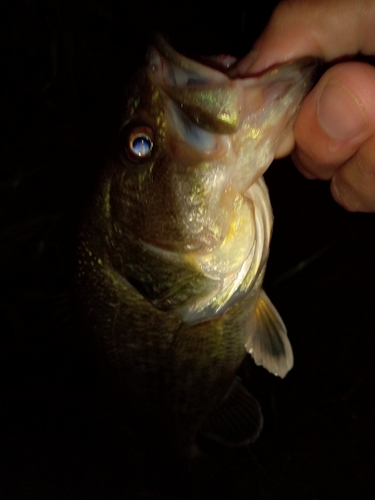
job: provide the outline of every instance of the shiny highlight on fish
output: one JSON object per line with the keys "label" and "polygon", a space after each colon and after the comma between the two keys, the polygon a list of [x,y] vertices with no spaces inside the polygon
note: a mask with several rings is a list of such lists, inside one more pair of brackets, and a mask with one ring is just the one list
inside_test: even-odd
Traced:
{"label": "shiny highlight on fish", "polygon": [[171,454],[190,454],[198,434],[230,446],[239,446],[255,440],[263,422],[259,405],[240,383],[236,373],[247,354],[273,374],[284,377],[293,365],[293,355],[284,324],[262,287],[270,240],[273,217],[267,189],[262,175],[273,160],[275,150],[292,126],[297,109],[311,83],[313,64],[304,62],[283,66],[255,78],[230,79],[227,64],[218,70],[220,59],[215,57],[213,67],[190,59],[176,52],[163,37],[158,35],[148,51],[145,63],[127,88],[121,124],[112,156],[105,166],[94,198],[84,215],[79,238],[78,285],[82,324],[97,344],[104,363],[110,368],[119,398],[123,398],[127,422],[149,443],[163,442]]}

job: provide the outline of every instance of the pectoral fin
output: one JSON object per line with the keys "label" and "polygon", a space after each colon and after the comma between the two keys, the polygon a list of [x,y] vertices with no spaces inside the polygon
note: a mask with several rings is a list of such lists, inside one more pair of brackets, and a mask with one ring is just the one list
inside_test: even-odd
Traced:
{"label": "pectoral fin", "polygon": [[287,334],[285,326],[280,316],[268,297],[262,289],[255,309],[253,322],[251,326],[251,333],[245,345],[246,350],[251,354],[256,364],[265,367],[269,372],[274,374],[283,378],[293,366],[293,352]]}

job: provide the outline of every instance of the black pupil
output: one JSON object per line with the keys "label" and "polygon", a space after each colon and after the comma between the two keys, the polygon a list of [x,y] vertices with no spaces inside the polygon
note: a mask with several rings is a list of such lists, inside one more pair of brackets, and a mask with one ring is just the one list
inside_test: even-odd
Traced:
{"label": "black pupil", "polygon": [[148,156],[150,154],[152,147],[152,143],[150,139],[147,135],[140,135],[133,140],[131,145],[132,149],[132,150],[137,156],[142,157]]}

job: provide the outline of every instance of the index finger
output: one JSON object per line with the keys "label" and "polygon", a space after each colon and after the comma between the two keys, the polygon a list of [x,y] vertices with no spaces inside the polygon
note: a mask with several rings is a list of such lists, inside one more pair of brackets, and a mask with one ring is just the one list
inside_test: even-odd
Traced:
{"label": "index finger", "polygon": [[345,56],[351,56],[360,53],[367,55],[375,53],[375,0],[284,0],[275,9],[267,26],[260,37],[254,45],[252,52],[239,63],[236,69],[239,75],[261,72],[267,68],[307,56],[314,56],[329,61]]}

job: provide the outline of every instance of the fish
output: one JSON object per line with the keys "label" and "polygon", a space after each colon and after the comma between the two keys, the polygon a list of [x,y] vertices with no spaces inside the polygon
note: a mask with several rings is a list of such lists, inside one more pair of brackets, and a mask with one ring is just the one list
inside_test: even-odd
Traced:
{"label": "fish", "polygon": [[237,372],[247,355],[274,375],[284,377],[293,365],[293,353],[284,323],[262,287],[269,249],[273,221],[272,209],[263,174],[272,162],[278,145],[291,129],[300,103],[310,87],[314,65],[309,61],[299,61],[271,69],[263,74],[244,78],[231,78],[230,73],[237,61],[229,56],[194,59],[177,52],[162,35],[157,35],[148,50],[145,61],[126,89],[118,134],[91,201],[83,213],[78,237],[77,278],[78,302],[83,327],[95,345],[111,375],[115,395],[122,401],[125,421],[151,447],[163,447],[172,457],[193,455],[198,438],[212,440],[224,446],[244,446],[254,441],[261,431],[263,419],[259,403],[242,384]]}

